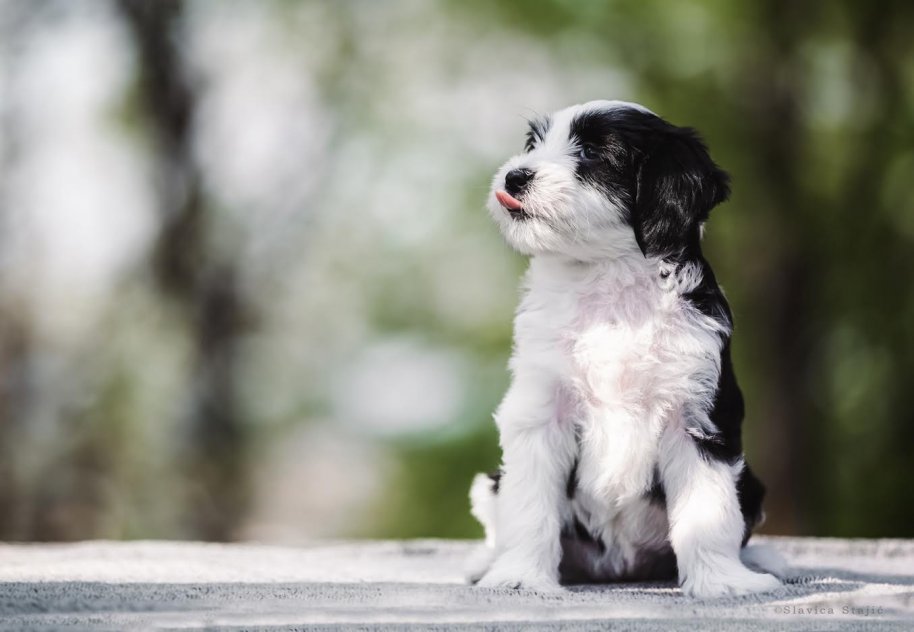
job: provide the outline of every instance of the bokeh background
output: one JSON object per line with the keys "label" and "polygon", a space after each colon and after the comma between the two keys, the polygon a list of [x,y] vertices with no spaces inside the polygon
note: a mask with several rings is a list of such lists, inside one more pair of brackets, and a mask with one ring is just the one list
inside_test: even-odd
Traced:
{"label": "bokeh background", "polygon": [[482,208],[491,172],[522,145],[526,117],[597,97],[640,101],[675,123],[697,126],[735,182],[732,200],[714,212],[704,241],[736,314],[735,361],[748,401],[748,454],[769,489],[767,533],[843,536],[914,536],[914,22],[914,2],[900,1],[539,0],[233,1],[0,0],[0,535],[1,539],[176,538],[293,542],[315,537],[479,537],[465,500],[472,474],[498,464],[497,440],[490,415],[506,385],[511,318],[524,261],[505,248]]}

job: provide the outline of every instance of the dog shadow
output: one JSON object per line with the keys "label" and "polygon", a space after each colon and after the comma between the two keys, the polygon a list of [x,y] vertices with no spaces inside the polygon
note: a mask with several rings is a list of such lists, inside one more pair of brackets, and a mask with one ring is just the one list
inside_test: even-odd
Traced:
{"label": "dog shadow", "polygon": [[704,599],[697,599],[685,596],[675,581],[635,582],[629,583],[573,584],[565,586],[569,591],[579,593],[622,592],[651,595],[668,594],[674,602],[679,602],[721,607],[773,605],[820,595],[824,597],[838,593],[852,593],[868,585],[879,584],[903,587],[914,586],[914,574],[884,574],[859,572],[841,568],[818,567],[814,568],[793,567],[787,576],[781,578],[783,583],[779,589],[769,592],[735,596],[726,596]]}

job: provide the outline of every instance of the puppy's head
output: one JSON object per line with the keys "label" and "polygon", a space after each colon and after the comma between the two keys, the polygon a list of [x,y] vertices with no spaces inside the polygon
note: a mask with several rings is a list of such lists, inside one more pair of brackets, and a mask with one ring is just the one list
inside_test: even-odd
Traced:
{"label": "puppy's head", "polygon": [[692,129],[673,126],[640,105],[616,101],[596,101],[563,109],[550,116],[531,121],[524,152],[508,160],[496,174],[487,206],[509,244],[523,254],[555,253],[586,261],[640,252],[645,256],[679,258],[699,250],[700,228],[712,208],[726,199],[729,193],[727,174],[713,163],[703,142]]}

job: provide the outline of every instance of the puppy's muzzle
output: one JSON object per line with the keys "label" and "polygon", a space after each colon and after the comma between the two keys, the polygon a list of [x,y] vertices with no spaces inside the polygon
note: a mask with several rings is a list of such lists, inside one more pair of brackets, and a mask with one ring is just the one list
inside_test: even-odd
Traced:
{"label": "puppy's muzzle", "polygon": [[515,220],[523,220],[528,218],[529,216],[524,209],[522,201],[518,197],[522,196],[534,174],[534,172],[528,169],[514,169],[506,174],[504,189],[495,191],[495,196],[498,202],[510,215]]}

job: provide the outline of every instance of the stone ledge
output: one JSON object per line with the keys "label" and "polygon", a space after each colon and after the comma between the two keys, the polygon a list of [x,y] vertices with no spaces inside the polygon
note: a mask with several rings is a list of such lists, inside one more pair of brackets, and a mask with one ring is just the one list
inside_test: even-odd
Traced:
{"label": "stone ledge", "polygon": [[794,577],[776,594],[700,601],[686,597],[672,584],[630,584],[572,587],[558,596],[475,588],[462,583],[463,567],[477,543],[439,540],[343,542],[322,542],[298,547],[168,542],[102,542],[0,545],[0,627],[21,629],[77,627],[100,629],[142,629],[348,627],[422,628],[446,626],[493,629],[561,628],[690,630],[723,629],[910,629],[914,624],[914,540],[854,540],[757,537],[779,549],[794,567]]}

